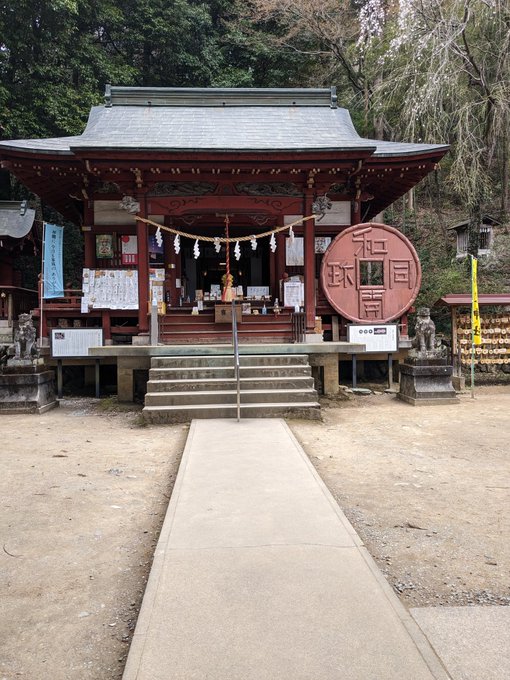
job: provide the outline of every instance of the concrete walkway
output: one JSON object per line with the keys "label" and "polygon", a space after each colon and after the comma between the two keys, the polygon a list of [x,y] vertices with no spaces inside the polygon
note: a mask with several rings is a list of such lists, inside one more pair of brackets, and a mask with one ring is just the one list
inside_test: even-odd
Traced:
{"label": "concrete walkway", "polygon": [[441,680],[449,677],[411,616],[404,610],[282,419],[236,420],[194,420],[156,552],[123,680]]}

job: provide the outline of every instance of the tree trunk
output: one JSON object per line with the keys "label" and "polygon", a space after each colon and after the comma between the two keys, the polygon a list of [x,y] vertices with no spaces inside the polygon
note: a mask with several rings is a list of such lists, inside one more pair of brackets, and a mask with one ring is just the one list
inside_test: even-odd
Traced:
{"label": "tree trunk", "polygon": [[501,199],[501,209],[502,217],[505,222],[509,211],[510,196],[509,198],[510,190],[509,159],[510,149],[508,142],[508,137],[506,133],[504,135],[504,142],[502,146],[502,174],[501,178],[502,182]]}
{"label": "tree trunk", "polygon": [[415,189],[411,188],[408,193],[407,196],[407,203],[408,209],[410,212],[414,212],[415,208],[414,194],[414,190]]}

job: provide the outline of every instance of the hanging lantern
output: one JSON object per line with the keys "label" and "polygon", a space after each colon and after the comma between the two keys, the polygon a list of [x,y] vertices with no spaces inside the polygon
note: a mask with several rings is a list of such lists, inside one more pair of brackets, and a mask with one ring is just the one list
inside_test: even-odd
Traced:
{"label": "hanging lantern", "polygon": [[256,235],[252,235],[250,239],[250,244],[253,251],[255,251],[257,248],[257,240],[255,236]]}
{"label": "hanging lantern", "polygon": [[215,237],[214,240],[214,244],[215,252],[218,253],[220,252],[221,248],[221,244],[220,239],[219,237]]}
{"label": "hanging lantern", "polygon": [[176,254],[179,254],[180,250],[180,235],[178,234],[176,234],[174,241],[174,249]]}
{"label": "hanging lantern", "polygon": [[163,243],[163,239],[160,226],[156,231],[155,236],[155,238],[156,242],[159,248],[161,248]]}
{"label": "hanging lantern", "polygon": [[271,235],[270,242],[270,248],[273,253],[276,251],[277,246],[274,231]]}
{"label": "hanging lantern", "polygon": [[198,258],[200,255],[199,243],[198,238],[195,242],[193,249],[193,253],[194,259],[198,259]]}
{"label": "hanging lantern", "polygon": [[288,231],[289,237],[288,235],[291,244],[295,243],[294,242],[295,235],[294,234],[292,226],[289,229],[289,233]]}
{"label": "hanging lantern", "polygon": [[236,243],[234,249],[234,255],[236,260],[239,261],[239,260],[241,256],[241,251],[239,241],[236,241]]}

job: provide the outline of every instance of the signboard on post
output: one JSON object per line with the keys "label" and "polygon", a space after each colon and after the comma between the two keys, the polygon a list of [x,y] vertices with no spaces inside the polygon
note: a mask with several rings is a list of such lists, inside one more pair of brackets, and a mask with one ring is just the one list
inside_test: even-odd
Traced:
{"label": "signboard on post", "polygon": [[393,353],[397,351],[398,347],[398,328],[397,324],[350,324],[347,326],[348,336],[348,342],[363,344],[365,345],[365,352],[370,353]]}
{"label": "signboard on post", "polygon": [[87,357],[89,348],[103,345],[103,328],[82,328],[78,329],[58,328],[51,331],[51,349],[53,358],[82,357]]}

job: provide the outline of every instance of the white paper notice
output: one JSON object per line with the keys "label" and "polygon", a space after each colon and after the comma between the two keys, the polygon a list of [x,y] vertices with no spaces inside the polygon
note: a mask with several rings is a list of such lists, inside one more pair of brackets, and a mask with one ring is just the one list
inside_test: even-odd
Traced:
{"label": "white paper notice", "polygon": [[304,284],[300,282],[285,281],[283,286],[284,292],[284,307],[292,307],[294,308],[304,306]]}
{"label": "white paper notice", "polygon": [[138,272],[134,270],[83,270],[83,285],[82,312],[84,311],[85,301],[87,302],[87,312],[89,308],[96,309],[138,309]]}

